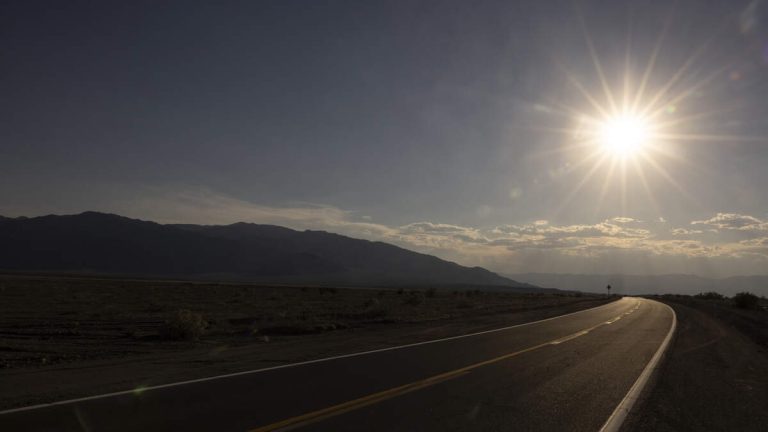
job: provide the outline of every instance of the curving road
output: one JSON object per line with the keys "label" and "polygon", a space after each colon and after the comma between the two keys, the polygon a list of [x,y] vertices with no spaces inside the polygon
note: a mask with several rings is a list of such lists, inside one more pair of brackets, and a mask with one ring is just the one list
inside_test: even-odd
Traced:
{"label": "curving road", "polygon": [[0,413],[0,430],[114,431],[129,430],[231,430],[235,431],[300,430],[338,431],[475,430],[597,431],[612,414],[661,345],[673,325],[673,312],[661,303],[639,298],[624,298],[607,305],[541,321],[483,333],[221,377],[9,411]]}

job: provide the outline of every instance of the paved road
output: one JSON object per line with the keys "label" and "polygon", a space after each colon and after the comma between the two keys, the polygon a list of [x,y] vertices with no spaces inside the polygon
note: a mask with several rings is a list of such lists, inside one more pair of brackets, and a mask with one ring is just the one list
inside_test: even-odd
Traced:
{"label": "paved road", "polygon": [[129,430],[231,430],[235,431],[298,430],[339,431],[514,430],[597,431],[628,391],[664,339],[672,323],[672,313],[665,305],[646,299],[626,298],[603,306],[539,322],[476,335],[204,381],[0,414],[0,430],[114,431]]}

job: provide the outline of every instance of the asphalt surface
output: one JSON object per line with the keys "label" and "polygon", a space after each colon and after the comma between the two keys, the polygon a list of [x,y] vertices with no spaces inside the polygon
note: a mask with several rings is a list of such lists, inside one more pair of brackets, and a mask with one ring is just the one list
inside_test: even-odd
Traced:
{"label": "asphalt surface", "polygon": [[597,431],[618,405],[666,336],[672,321],[672,313],[665,305],[646,299],[626,298],[600,307],[526,325],[459,338],[197,382],[163,387],[0,414],[0,430],[114,431],[129,430],[317,430],[322,431],[467,430],[544,430]]}

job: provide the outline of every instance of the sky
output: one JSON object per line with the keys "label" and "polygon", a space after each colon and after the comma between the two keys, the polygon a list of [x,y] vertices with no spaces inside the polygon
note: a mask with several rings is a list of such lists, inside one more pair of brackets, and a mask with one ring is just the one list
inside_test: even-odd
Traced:
{"label": "sky", "polygon": [[[468,265],[480,265],[501,273],[688,273],[715,277],[768,273],[768,69],[768,4],[762,1],[543,1],[263,1],[236,2],[154,1],[108,2],[4,1],[0,7],[0,212],[9,217],[103,211],[164,223],[224,224],[242,221],[330,231],[366,239],[385,241]],[[630,149],[607,146],[605,134],[619,118],[619,138],[635,137]],[[642,119],[642,133],[625,125]]]}

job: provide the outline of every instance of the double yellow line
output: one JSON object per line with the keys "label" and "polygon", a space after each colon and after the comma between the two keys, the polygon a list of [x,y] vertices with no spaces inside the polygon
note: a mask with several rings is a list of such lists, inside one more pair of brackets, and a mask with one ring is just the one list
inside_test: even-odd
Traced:
{"label": "double yellow line", "polygon": [[495,363],[551,345],[557,345],[584,335],[601,326],[611,324],[625,316],[630,314],[639,308],[639,302],[635,308],[612,319],[563,337],[543,343],[518,351],[487,360],[397,387],[386,390],[342,403],[263,426],[250,430],[250,432],[285,431],[308,425],[325,419],[339,415],[395,397],[443,382],[464,375],[475,369]]}

